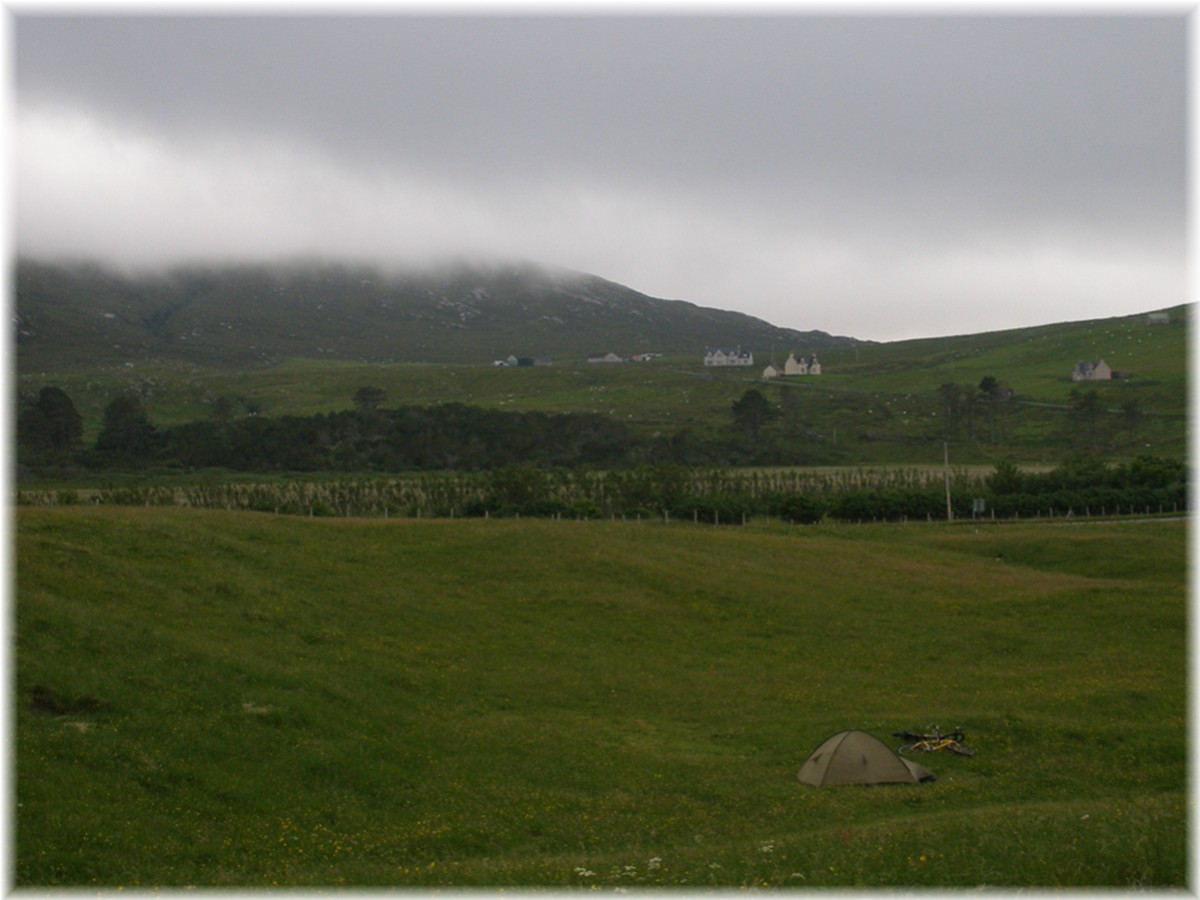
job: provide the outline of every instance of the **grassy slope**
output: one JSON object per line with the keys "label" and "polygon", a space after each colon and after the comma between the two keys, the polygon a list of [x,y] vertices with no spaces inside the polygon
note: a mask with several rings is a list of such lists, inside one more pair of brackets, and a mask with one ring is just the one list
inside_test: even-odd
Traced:
{"label": "grassy slope", "polygon": [[[19,884],[700,885],[1182,885],[1186,877],[1185,524],[719,529],[627,523],[323,521],[157,509],[59,508],[16,511],[16,876]],[[831,732],[854,726],[881,735],[934,722],[964,726],[979,755],[929,760],[940,780],[924,787],[819,790],[794,781],[805,755]]]}
{"label": "grassy slope", "polygon": [[19,354],[26,369],[62,368],[80,359],[115,364],[165,358],[216,367],[244,367],[294,357],[359,360],[486,364],[497,357],[546,355],[583,362],[590,352],[685,352],[718,341],[741,345],[784,343],[802,338],[824,348],[849,340],[782,329],[743,314],[653,298],[601,278],[515,263],[455,266],[392,274],[353,265],[268,264],[187,269],[137,275],[19,260],[16,272]]}
{"label": "grassy slope", "polygon": [[[604,366],[582,364],[523,369],[494,369],[489,366],[408,365],[298,360],[263,369],[227,370],[140,361],[131,365],[46,373],[21,372],[16,388],[29,396],[48,383],[61,386],[71,395],[84,417],[87,441],[98,433],[105,404],[121,389],[141,394],[154,422],[164,425],[210,417],[212,400],[224,393],[265,415],[307,414],[349,408],[354,391],[367,383],[385,389],[391,405],[457,402],[516,410],[605,412],[642,429],[670,434],[687,425],[698,431],[729,427],[731,404],[749,387],[763,388],[776,403],[786,390],[800,397],[801,421],[837,448],[825,462],[908,463],[936,461],[944,431],[937,388],[948,381],[972,388],[987,374],[1014,388],[1018,396],[995,444],[954,441],[958,461],[986,463],[1009,455],[1030,463],[1053,461],[1069,451],[1067,410],[1074,385],[1069,376],[1075,360],[1103,357],[1116,369],[1133,373],[1132,380],[1086,385],[1100,393],[1119,452],[1182,456],[1186,451],[1188,337],[1181,307],[1169,326],[1150,326],[1139,316],[951,338],[911,341],[821,352],[825,375],[762,386],[760,370],[704,370],[696,357],[663,358],[648,364]],[[1127,400],[1138,400],[1144,416],[1136,445],[1124,445],[1120,409]],[[889,436],[889,441],[863,442],[862,434]]]}

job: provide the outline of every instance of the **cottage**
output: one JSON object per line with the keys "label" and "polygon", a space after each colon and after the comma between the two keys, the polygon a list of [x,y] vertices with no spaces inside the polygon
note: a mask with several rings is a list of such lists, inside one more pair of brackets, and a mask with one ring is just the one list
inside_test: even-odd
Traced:
{"label": "cottage", "polygon": [[769,364],[764,370],[762,374],[763,381],[770,380],[779,376],[780,372],[773,364]]}
{"label": "cottage", "polygon": [[788,376],[799,375],[821,375],[821,366],[815,354],[797,359],[794,353],[790,353],[784,364],[783,374]]}
{"label": "cottage", "polygon": [[753,366],[753,355],[751,351],[743,350],[739,346],[735,348],[705,348],[704,366]]}
{"label": "cottage", "polygon": [[1111,380],[1113,376],[1112,370],[1104,360],[1100,359],[1095,361],[1081,361],[1077,362],[1072,374],[1072,380],[1076,382],[1085,381]]}

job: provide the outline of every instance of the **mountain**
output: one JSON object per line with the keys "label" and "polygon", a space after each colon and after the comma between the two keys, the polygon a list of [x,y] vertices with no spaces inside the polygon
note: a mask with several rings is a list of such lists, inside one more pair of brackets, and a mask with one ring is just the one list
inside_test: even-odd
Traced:
{"label": "mountain", "polygon": [[171,360],[203,365],[245,367],[291,358],[351,359],[372,362],[478,363],[512,355],[583,359],[590,353],[701,353],[706,345],[744,346],[765,354],[771,349],[805,351],[850,346],[861,342],[820,332],[781,328],[749,315],[702,307],[686,301],[657,299],[596,276],[526,264],[465,264],[399,272],[346,264],[244,264],[215,267],[181,267],[158,272],[126,273],[92,264],[70,264],[21,259],[16,266],[16,321],[18,361],[21,371],[46,371],[78,364],[114,363],[134,358]]}

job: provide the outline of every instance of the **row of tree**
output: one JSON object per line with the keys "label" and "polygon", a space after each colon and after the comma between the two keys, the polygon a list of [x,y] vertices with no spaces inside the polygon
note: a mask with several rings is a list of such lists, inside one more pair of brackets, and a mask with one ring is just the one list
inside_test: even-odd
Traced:
{"label": "row of tree", "polygon": [[771,465],[800,463],[794,441],[788,446],[759,440],[760,428],[775,415],[765,397],[755,389],[733,404],[730,428],[698,433],[686,427],[672,434],[649,437],[606,415],[587,413],[506,412],[456,403],[384,409],[385,392],[368,386],[355,392],[352,410],[305,416],[233,416],[233,403],[223,396],[214,403],[211,419],[162,428],[155,427],[140,399],[129,394],[116,397],[105,407],[99,435],[91,446],[83,446],[83,422],[69,396],[58,387],[46,387],[19,411],[17,432],[20,463],[29,468],[74,464],[93,469],[130,470],[152,467],[215,468],[259,472],[295,471],[384,472],[498,468],[513,465],[625,467],[655,462],[672,462],[689,465]]}
{"label": "row of tree", "polygon": [[[672,463],[604,471],[520,465],[473,471],[415,473],[401,477],[209,483],[186,486],[155,484],[106,488],[98,491],[21,491],[16,498],[22,504],[65,504],[83,502],[135,505],[173,505],[311,516],[380,517],[503,517],[522,516],[574,518],[621,517],[738,525],[763,516],[800,525],[829,520],[850,521],[942,520],[948,515],[945,487],[934,478],[917,479],[877,477],[849,480],[826,474],[792,483],[745,470],[700,470]],[[961,472],[953,475],[949,503],[955,518],[1113,515],[1180,512],[1188,509],[1187,470],[1183,463],[1147,457],[1111,467],[1092,459],[1071,460],[1049,473],[1026,474],[1003,462],[989,478]]]}
{"label": "row of tree", "polygon": [[[666,462],[694,466],[828,465],[841,461],[841,451],[801,424],[795,391],[784,390],[777,405],[753,387],[732,403],[729,427],[698,432],[686,427],[674,433],[648,437],[605,415],[507,412],[454,403],[385,409],[386,395],[380,388],[364,387],[355,392],[352,410],[308,416],[234,416],[234,405],[226,396],[215,400],[212,418],[160,429],[152,423],[140,398],[121,394],[106,405],[99,434],[92,446],[83,445],[83,421],[68,395],[58,387],[46,387],[20,407],[17,428],[19,462],[28,469],[73,464],[95,469],[128,470],[152,467],[215,468],[257,472],[297,471],[386,472],[497,468],[514,465],[624,467]],[[990,377],[973,390],[946,383],[939,392],[949,433],[985,422],[992,440],[1005,431],[1012,393]],[[1092,450],[1101,410],[1095,391],[1072,393],[1070,419],[1076,452]],[[1131,439],[1142,415],[1133,404],[1124,417]]]}

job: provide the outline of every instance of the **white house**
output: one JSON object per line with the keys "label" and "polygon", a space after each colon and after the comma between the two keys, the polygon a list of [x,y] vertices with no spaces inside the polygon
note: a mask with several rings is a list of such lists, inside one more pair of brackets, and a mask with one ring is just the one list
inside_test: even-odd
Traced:
{"label": "white house", "polygon": [[1100,359],[1096,361],[1083,361],[1077,362],[1072,374],[1072,380],[1076,382],[1085,381],[1112,380],[1112,370],[1104,360]]}
{"label": "white house", "polygon": [[795,353],[790,353],[784,365],[783,374],[788,376],[799,375],[821,375],[821,365],[814,354],[796,360]]}
{"label": "white house", "polygon": [[779,376],[780,372],[773,364],[769,364],[764,370],[762,374],[763,380],[770,380]]}
{"label": "white house", "polygon": [[705,348],[704,366],[753,366],[753,355],[751,351],[743,350],[739,346],[735,348]]}

